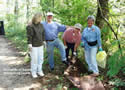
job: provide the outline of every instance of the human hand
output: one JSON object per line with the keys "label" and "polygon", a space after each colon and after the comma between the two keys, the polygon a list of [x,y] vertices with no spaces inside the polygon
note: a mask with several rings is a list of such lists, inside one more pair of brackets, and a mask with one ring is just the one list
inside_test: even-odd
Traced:
{"label": "human hand", "polygon": [[63,46],[65,47],[66,50],[67,48],[67,46]]}
{"label": "human hand", "polygon": [[46,41],[43,41],[43,44],[46,45]]}
{"label": "human hand", "polygon": [[82,41],[80,44],[81,47],[84,47],[84,43]]}
{"label": "human hand", "polygon": [[103,51],[103,49],[101,48],[99,48],[99,51]]}
{"label": "human hand", "polygon": [[74,50],[73,55],[76,56],[76,52]]}
{"label": "human hand", "polygon": [[46,48],[46,41],[43,41],[44,48]]}
{"label": "human hand", "polygon": [[28,44],[28,47],[29,51],[32,51],[32,44]]}

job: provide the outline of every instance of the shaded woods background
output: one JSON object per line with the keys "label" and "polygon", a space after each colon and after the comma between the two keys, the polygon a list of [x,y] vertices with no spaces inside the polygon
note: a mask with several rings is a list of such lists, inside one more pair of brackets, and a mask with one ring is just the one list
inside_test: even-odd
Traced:
{"label": "shaded woods background", "polygon": [[[54,19],[54,20],[62,23],[66,25],[74,25],[75,23],[79,23],[83,25],[83,30],[85,26],[86,28],[87,22],[86,20],[88,15],[94,15],[96,18],[96,24],[101,28],[103,49],[107,52],[108,56],[107,61],[107,65],[105,69],[101,71],[101,80],[104,80],[104,78],[107,78],[109,84],[113,85],[114,88],[119,88],[125,86],[125,77],[124,79],[125,71],[125,29],[124,31],[125,25],[125,1],[123,0],[0,0],[0,13],[1,11],[0,17],[0,21],[3,20],[5,24],[5,29],[6,37],[10,40],[16,45],[18,49],[24,52],[26,52],[27,48],[26,34],[25,27],[26,26],[28,22],[30,22],[32,15],[37,12],[41,12],[43,15],[43,20],[45,20],[45,18],[46,12],[51,11],[55,14]],[[78,49],[79,54],[78,56],[83,63],[84,61],[84,56],[82,47],[79,47],[79,51]],[[55,58],[59,57],[58,51],[55,50],[56,55]],[[58,35],[61,39],[62,33]],[[119,47],[118,43],[120,44],[121,48],[120,50]],[[114,36],[117,35],[117,38]]]}

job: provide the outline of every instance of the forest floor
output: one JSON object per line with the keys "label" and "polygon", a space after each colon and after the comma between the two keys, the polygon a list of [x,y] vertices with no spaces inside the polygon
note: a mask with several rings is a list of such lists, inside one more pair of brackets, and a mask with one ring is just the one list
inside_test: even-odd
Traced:
{"label": "forest floor", "polygon": [[30,63],[25,63],[24,60],[24,55],[22,55],[18,52],[20,51],[16,49],[14,45],[12,45],[10,41],[7,40],[4,36],[0,36],[0,90],[62,90],[62,88],[64,88],[63,90],[65,90],[65,88],[71,88],[71,87],[77,90],[77,88],[73,87],[72,82],[71,84],[67,78],[66,79],[63,73],[66,68],[66,66],[65,65],[61,63],[61,59],[59,63],[55,63],[55,67],[54,71],[51,72],[49,69],[48,63],[45,63],[43,67],[43,72],[44,70],[45,76],[43,77],[39,77],[35,79],[32,78],[30,72]]}

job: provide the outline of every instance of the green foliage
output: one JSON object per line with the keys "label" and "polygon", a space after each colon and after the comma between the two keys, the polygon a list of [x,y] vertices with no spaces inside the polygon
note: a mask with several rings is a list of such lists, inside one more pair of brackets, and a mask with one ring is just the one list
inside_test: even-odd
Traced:
{"label": "green foliage", "polygon": [[9,29],[6,31],[7,35],[6,33],[7,38],[13,42],[14,44],[15,42],[15,46],[16,45],[18,49],[26,51],[27,49],[27,44],[26,37],[26,33],[24,27],[19,26],[14,29]]}
{"label": "green foliage", "polygon": [[112,86],[113,85],[117,87],[121,86],[125,86],[125,82],[124,82],[120,79],[118,78],[116,78],[114,79],[109,82]]}
{"label": "green foliage", "polygon": [[[97,8],[92,4],[92,3],[87,0],[82,1],[84,0],[71,0],[68,2],[64,2],[64,4],[61,4],[61,3],[57,5],[57,8],[55,12],[56,12],[58,16],[56,16],[60,21],[61,19],[61,22],[67,25],[74,25],[76,23],[80,23],[86,26],[86,22],[87,24],[86,20],[88,15],[91,14],[95,14],[95,12],[91,12]],[[92,7],[89,7],[90,6]],[[59,7],[61,8],[58,8]]]}
{"label": "green foliage", "polygon": [[[119,50],[115,52],[108,60],[108,69],[109,69],[107,73],[108,76],[111,77],[112,77],[118,74],[122,68],[123,67],[125,66],[125,55],[121,56],[121,52]],[[125,51],[125,49],[123,49],[121,50]]]}
{"label": "green foliage", "polygon": [[66,1],[60,0],[54,0],[54,7],[53,5],[53,1],[47,0],[40,0],[40,4],[44,13],[45,12],[51,11],[54,12],[55,16],[55,20],[60,22],[66,25],[74,25],[76,23],[80,23],[84,26],[86,26],[87,22],[86,21],[88,15],[93,14],[95,15],[96,13],[96,7],[97,9],[96,4],[97,6],[96,2],[91,2],[87,0],[70,0]]}
{"label": "green foliage", "polygon": [[101,76],[97,77],[97,80],[100,81],[104,80],[104,76]]}
{"label": "green foliage", "polygon": [[70,88],[67,90],[80,90],[77,88]]}
{"label": "green foliage", "polygon": [[[49,11],[50,11],[54,12],[55,16],[54,15],[54,20],[66,25],[72,25],[72,26],[77,23],[79,23],[83,25],[83,28],[87,26],[87,22],[86,20],[88,15],[92,15],[96,16],[97,10],[97,1],[95,0],[44,0],[40,0],[40,5],[37,4],[39,4],[37,0],[29,0],[30,4],[28,2],[29,8],[29,12],[27,17],[28,18],[25,17],[27,13],[26,11],[28,10],[21,10],[26,8],[27,7],[24,2],[23,6],[20,6],[18,16],[14,15],[13,13],[11,14],[6,14],[6,17],[2,17],[7,19],[6,20],[5,23],[6,37],[13,42],[16,46],[16,47],[20,49],[20,50],[27,51],[27,43],[26,30],[25,30],[27,18],[31,20],[32,15],[36,12],[41,12],[44,14]],[[111,55],[108,60],[108,70],[107,74],[109,77],[113,77],[117,75],[122,71],[123,74],[125,74],[125,55],[123,52],[123,55],[121,58],[120,52],[118,49],[117,43],[118,41],[114,39],[114,35],[113,34],[107,25],[104,25],[104,26],[101,31],[102,35],[102,43],[104,50],[105,50]],[[121,38],[121,36],[125,36],[123,35],[125,34],[120,32],[124,31],[124,27],[120,27],[118,26],[123,26],[125,20],[120,18],[122,18],[125,17],[125,16],[122,16],[123,12],[122,12],[113,11],[112,7],[118,8],[122,11],[122,6],[124,6],[123,0],[117,0],[117,2],[112,0],[111,0],[109,4],[109,9],[110,9],[108,14],[109,18],[109,20],[114,30],[115,28],[115,32],[118,32],[118,36],[121,42],[122,46],[123,47],[125,48],[124,42],[125,44],[125,38]],[[59,66],[62,64],[60,54],[58,49],[54,49],[54,58],[57,65],[54,66]],[[78,52],[78,59],[79,57],[82,62],[86,62],[84,60],[84,53],[83,48],[79,47]],[[125,83],[120,79],[114,79],[111,81],[115,83],[113,85],[117,86],[121,86],[125,85]],[[44,65],[48,64],[47,55],[46,51],[45,53],[45,60]],[[62,83],[57,85],[57,90],[61,90],[63,84]],[[61,39],[63,33],[59,33],[59,38]],[[105,78],[102,76],[97,79],[102,80]],[[63,81],[63,79],[61,76],[58,80]],[[53,85],[49,84],[48,87],[50,87]],[[78,90],[74,88],[70,90]],[[32,3],[32,1],[37,1],[34,3]],[[34,4],[36,4],[39,6],[34,6]],[[52,80],[51,79],[47,81],[49,82]],[[123,50],[124,53],[125,51],[124,48]],[[53,1],[54,1],[54,5],[53,2]],[[113,89],[116,90],[118,89]]]}
{"label": "green foliage", "polygon": [[25,25],[21,23],[19,23],[15,20],[13,19],[16,18],[12,15],[8,15],[8,20],[9,20],[7,24],[6,23],[5,28],[6,32],[5,30],[6,34],[6,37],[14,43],[15,43],[16,47],[21,50],[24,51],[28,50],[27,49],[27,47],[26,34]]}
{"label": "green foliage", "polygon": [[[78,51],[77,49],[78,54],[78,58],[81,59],[79,60],[85,64],[86,63],[84,57],[84,48],[83,48],[79,46]],[[86,65],[87,67],[87,64]]]}
{"label": "green foliage", "polygon": [[51,10],[52,8],[52,3],[51,5],[52,0],[40,0],[40,4],[42,8],[42,10],[47,12]]}
{"label": "green foliage", "polygon": [[123,67],[122,70],[123,74],[125,74],[125,67]]}
{"label": "green foliage", "polygon": [[110,90],[119,90],[119,89],[115,87]]}
{"label": "green foliage", "polygon": [[62,90],[63,86],[62,84],[58,84],[56,88],[56,90]]}

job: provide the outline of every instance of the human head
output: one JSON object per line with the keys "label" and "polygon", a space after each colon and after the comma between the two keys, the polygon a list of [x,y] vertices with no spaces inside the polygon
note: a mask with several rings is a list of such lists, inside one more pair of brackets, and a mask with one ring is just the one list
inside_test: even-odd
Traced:
{"label": "human head", "polygon": [[41,13],[37,13],[33,16],[32,21],[32,23],[37,24],[41,22],[42,18],[42,14]]}
{"label": "human head", "polygon": [[95,20],[95,17],[93,15],[89,15],[91,16],[88,16],[87,20],[88,24],[88,27],[90,27],[94,24]]}
{"label": "human head", "polygon": [[74,25],[75,29],[80,31],[82,29],[82,25],[79,23],[78,23]]}
{"label": "human head", "polygon": [[47,16],[47,20],[48,22],[52,21],[53,17],[54,14],[52,12],[48,12],[46,16]]}

